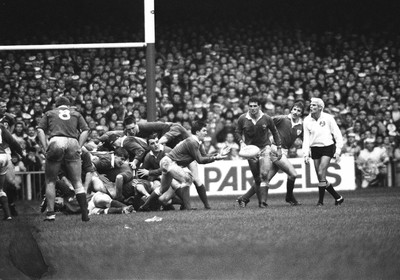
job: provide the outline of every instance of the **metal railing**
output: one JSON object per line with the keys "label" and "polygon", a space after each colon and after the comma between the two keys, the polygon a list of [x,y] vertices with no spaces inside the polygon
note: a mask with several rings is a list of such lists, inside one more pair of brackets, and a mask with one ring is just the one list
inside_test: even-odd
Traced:
{"label": "metal railing", "polygon": [[41,200],[42,196],[42,189],[44,193],[45,187],[45,182],[44,171],[31,171],[27,172],[15,172],[15,176],[21,176],[19,181],[21,188],[18,190],[19,196],[22,200]]}

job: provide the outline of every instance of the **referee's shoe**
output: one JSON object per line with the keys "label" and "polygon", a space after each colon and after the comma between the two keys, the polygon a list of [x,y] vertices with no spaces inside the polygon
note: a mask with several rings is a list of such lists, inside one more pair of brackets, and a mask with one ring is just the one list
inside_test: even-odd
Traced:
{"label": "referee's shoe", "polygon": [[335,200],[335,204],[336,206],[340,206],[344,201],[344,198],[341,196],[339,199]]}

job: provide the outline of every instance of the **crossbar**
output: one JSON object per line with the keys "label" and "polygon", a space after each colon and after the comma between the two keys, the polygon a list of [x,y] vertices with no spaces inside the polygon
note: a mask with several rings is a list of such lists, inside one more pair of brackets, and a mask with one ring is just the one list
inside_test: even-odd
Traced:
{"label": "crossbar", "polygon": [[124,43],[98,43],[76,44],[57,44],[35,45],[0,45],[0,51],[5,50],[40,50],[61,49],[87,49],[110,48],[131,48],[146,47],[148,43],[142,42],[134,42],[136,43],[129,42]]}

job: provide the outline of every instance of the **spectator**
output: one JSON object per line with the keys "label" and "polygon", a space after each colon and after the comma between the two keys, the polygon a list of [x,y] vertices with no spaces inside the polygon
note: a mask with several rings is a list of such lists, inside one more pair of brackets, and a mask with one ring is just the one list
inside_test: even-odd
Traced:
{"label": "spectator", "polygon": [[240,155],[239,157],[239,146],[237,145],[231,147],[231,150],[227,158],[227,160],[243,160],[244,158],[243,159]]}
{"label": "spectator", "polygon": [[24,131],[25,128],[24,123],[19,121],[15,125],[14,131],[12,134],[12,135],[17,142],[21,145],[23,143],[26,147],[26,143],[25,138],[27,138],[27,136]]}
{"label": "spectator", "polygon": [[354,157],[355,165],[355,169],[356,185],[357,187],[361,187],[361,183],[362,179],[361,176],[361,172],[358,168],[357,164],[356,163],[358,156],[361,150],[361,148],[357,141],[356,140],[356,134],[351,132],[347,134],[347,141],[345,141],[342,149],[342,153],[343,155],[352,156]]}
{"label": "spectator", "polygon": [[393,161],[394,165],[394,179],[395,177],[394,185],[397,186],[400,184],[400,146],[398,141],[394,149]]}
{"label": "spectator", "polygon": [[27,154],[25,158],[23,160],[24,166],[25,164],[26,171],[41,171],[43,165],[41,159],[37,153],[37,151],[35,147],[30,147],[32,148],[27,149]]}
{"label": "spectator", "polygon": [[362,179],[361,186],[362,188],[373,187],[381,187],[385,186],[387,171],[386,164],[388,163],[389,159],[385,150],[379,147],[375,147],[375,140],[371,138],[364,139],[365,148],[361,150],[361,151],[357,160],[357,168],[361,171]]}
{"label": "spectator", "polygon": [[26,137],[24,139],[26,143],[26,148],[29,149],[34,148],[38,151],[40,149],[38,136],[37,135],[36,130],[34,126],[30,125],[28,128]]}
{"label": "spectator", "polygon": [[212,142],[212,138],[210,136],[206,136],[204,139],[203,146],[204,144],[204,149],[206,153],[212,155],[218,153],[218,149],[214,146]]}
{"label": "spectator", "polygon": [[217,144],[217,147],[219,150],[220,151],[225,148],[228,147],[231,149],[239,149],[239,145],[235,142],[234,133],[232,132],[228,132],[225,137],[225,141]]}
{"label": "spectator", "polygon": [[225,119],[218,128],[220,130],[216,131],[216,139],[218,143],[222,143],[225,141],[226,141],[228,134],[234,134],[235,128],[233,121],[230,119]]}
{"label": "spectator", "polygon": [[391,117],[394,123],[399,123],[400,119],[400,112],[399,101],[396,101],[392,103],[392,106]]}
{"label": "spectator", "polygon": [[293,147],[289,148],[288,153],[288,158],[297,158],[299,157],[297,153],[297,148],[295,146],[291,146]]}
{"label": "spectator", "polygon": [[[11,157],[12,165],[13,163],[15,172],[26,172],[26,168],[24,164],[24,163],[17,154],[12,154]],[[17,190],[21,190],[21,189],[23,186],[23,176],[21,175],[15,175],[15,185],[17,189]]]}

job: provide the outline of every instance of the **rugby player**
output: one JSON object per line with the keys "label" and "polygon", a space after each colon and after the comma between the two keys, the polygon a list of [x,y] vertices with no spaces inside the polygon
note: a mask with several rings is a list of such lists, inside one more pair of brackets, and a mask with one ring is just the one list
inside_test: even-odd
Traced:
{"label": "rugby player", "polygon": [[3,124],[0,124],[0,203],[2,206],[4,213],[4,220],[12,220],[10,206],[9,208],[9,203],[7,195],[4,190],[4,186],[6,179],[6,175],[9,169],[9,166],[11,161],[11,157],[6,153],[6,149],[9,147],[15,152],[19,154],[23,158],[23,153],[22,149],[20,145],[12,136],[9,131],[5,128]]}
{"label": "rugby player", "polygon": [[268,173],[272,166],[272,162],[270,157],[271,153],[271,142],[269,138],[269,132],[271,132],[276,145],[276,160],[279,160],[282,156],[282,144],[280,136],[276,127],[272,119],[269,115],[263,113],[260,107],[260,102],[256,97],[251,97],[248,102],[249,109],[248,112],[243,114],[239,117],[237,127],[235,131],[236,140],[240,143],[240,149],[243,149],[247,145],[254,145],[261,149],[259,156],[248,159],[249,166],[255,180],[254,189],[257,196],[260,209],[268,206],[266,202],[268,187]]}
{"label": "rugby player", "polygon": [[[184,197],[184,201],[190,202],[189,201],[189,188],[193,181],[192,173],[184,168],[189,166],[194,161],[201,164],[204,164],[219,160],[226,158],[230,150],[227,148],[223,149],[220,153],[215,156],[210,156],[206,155],[202,147],[201,143],[207,135],[207,125],[199,120],[193,123],[191,130],[192,136],[179,143],[172,151],[163,157],[160,162],[160,165],[162,169],[161,182],[161,187],[159,191],[154,191],[146,201],[144,205],[141,206],[140,210],[146,210],[151,200],[157,198],[167,191],[171,185],[172,180],[175,179],[178,183],[177,188],[182,188],[182,194]],[[184,208],[188,210],[192,209],[189,203]]]}
{"label": "rugby player", "polygon": [[[57,99],[55,104],[56,108],[46,112],[40,121],[37,130],[41,146],[46,153],[45,175],[46,187],[47,211],[45,221],[55,221],[54,205],[55,201],[55,185],[62,163],[64,163],[66,173],[74,188],[76,194],[76,198],[82,210],[81,221],[89,221],[87,206],[86,194],[81,177],[82,168],[81,163],[81,148],[87,139],[89,132],[89,127],[81,114],[75,110],[71,110],[70,106],[70,102],[68,98],[62,96]],[[49,142],[46,138],[46,132],[49,136]]]}
{"label": "rugby player", "polygon": [[[132,117],[128,117],[124,120],[125,132],[127,135],[139,137],[146,138],[155,133],[158,135],[160,144],[173,148],[180,142],[188,138],[192,134],[185,129],[182,125],[177,123],[163,122],[156,122],[136,123]],[[202,180],[199,178],[197,162],[193,161],[188,167],[191,172],[193,176],[193,182],[195,186],[200,199],[203,203],[205,209],[211,209],[209,204],[205,186]]]}

